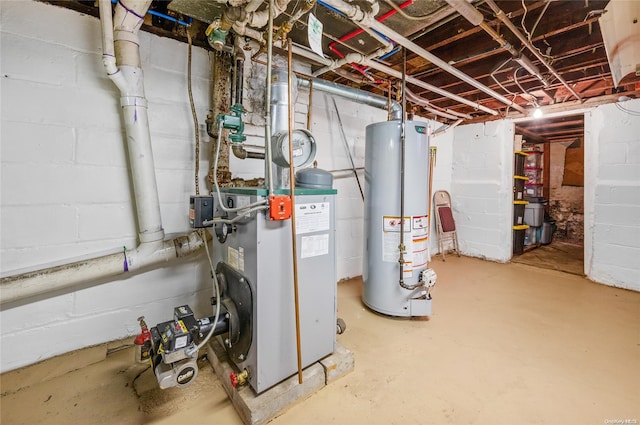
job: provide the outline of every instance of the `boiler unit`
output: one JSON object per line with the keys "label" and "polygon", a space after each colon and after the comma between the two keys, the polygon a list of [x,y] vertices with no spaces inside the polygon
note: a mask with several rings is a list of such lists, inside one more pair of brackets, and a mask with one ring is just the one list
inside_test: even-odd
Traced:
{"label": "boiler unit", "polygon": [[[237,350],[232,341],[223,338],[229,357],[240,371],[247,371],[250,384],[258,394],[297,372],[297,361],[292,260],[291,220],[270,220],[262,212],[257,212],[232,224],[217,222],[211,231],[214,237],[213,248],[214,263],[229,292],[234,286],[247,285],[251,296],[251,325],[247,339],[246,349]],[[297,261],[302,360],[303,368],[334,352],[336,338],[335,193],[335,189],[308,189],[296,188],[295,199]],[[254,204],[266,198],[266,190],[257,188],[230,188],[221,190],[221,198],[228,206]],[[216,199],[214,209],[214,216],[225,216]],[[229,222],[236,216],[232,213],[226,216]]]}
{"label": "boiler unit", "polygon": [[[365,156],[365,243],[363,271],[363,302],[374,311],[393,316],[426,316],[431,314],[431,298],[429,290],[435,284],[436,274],[428,267],[429,255],[429,217],[428,203],[429,147],[426,122],[404,121],[404,158],[402,158],[402,120],[394,120],[369,125],[366,129]],[[404,187],[400,184],[404,176]]]}

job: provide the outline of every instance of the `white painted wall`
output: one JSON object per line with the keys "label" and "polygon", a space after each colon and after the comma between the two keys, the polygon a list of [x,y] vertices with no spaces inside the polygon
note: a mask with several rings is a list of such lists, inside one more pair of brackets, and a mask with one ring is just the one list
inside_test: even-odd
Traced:
{"label": "white painted wall", "polygon": [[[452,175],[452,165],[454,149],[454,133],[456,128],[449,128],[444,132],[430,138],[430,146],[434,146],[437,148],[436,155],[436,162],[433,168],[433,185],[432,192],[434,193],[439,190],[443,190],[448,191],[451,195]],[[436,220],[434,215],[431,219],[430,242],[430,252],[433,260],[436,260],[435,256],[439,251],[436,229]],[[433,123],[436,131],[441,124]],[[430,214],[433,214],[434,209],[432,206]],[[439,262],[441,257],[436,257]]]}
{"label": "white painted wall", "polygon": [[[3,276],[122,250],[122,246],[135,247],[137,232],[117,90],[106,77],[102,66],[100,28],[98,19],[44,3],[28,1],[0,2],[1,79],[2,102],[1,125],[1,270]],[[166,267],[125,277],[112,282],[5,309],[1,312],[1,372],[6,371],[62,353],[134,334],[139,330],[136,318],[144,314],[152,324],[170,318],[174,306],[189,302],[199,314],[209,314],[210,308],[206,302],[211,291],[207,265],[202,255],[188,261],[171,263]],[[141,50],[163,223],[167,235],[189,231],[187,216],[189,195],[193,193],[194,132],[188,99],[186,77],[187,45],[141,32]],[[208,53],[195,47],[193,58],[194,95],[200,121],[204,123],[209,104]],[[205,143],[200,158],[207,160],[209,148]],[[208,163],[202,160],[201,165],[203,183]]]}
{"label": "white painted wall", "polygon": [[484,123],[459,126],[454,129],[451,189],[453,212],[457,230],[460,250],[465,255],[503,262],[508,261],[512,255],[512,224],[513,148],[514,126],[508,119]]}
{"label": "white painted wall", "polygon": [[609,285],[640,291],[640,198],[640,100],[630,100],[625,102],[600,106],[585,115],[585,273],[589,279]]}
{"label": "white painted wall", "polygon": [[[364,203],[353,172],[345,172],[337,175],[334,181],[334,187],[338,192],[336,203],[336,246],[338,279],[360,276],[362,272],[364,213]],[[312,98],[312,132],[318,143],[318,167],[328,170],[337,170],[351,168],[351,165],[333,102],[333,97],[324,93],[315,91]],[[368,124],[387,120],[387,111],[357,104],[340,98],[335,98],[349,149],[356,168],[364,168],[365,129]],[[363,191],[365,182],[363,170],[359,170],[358,175]]]}

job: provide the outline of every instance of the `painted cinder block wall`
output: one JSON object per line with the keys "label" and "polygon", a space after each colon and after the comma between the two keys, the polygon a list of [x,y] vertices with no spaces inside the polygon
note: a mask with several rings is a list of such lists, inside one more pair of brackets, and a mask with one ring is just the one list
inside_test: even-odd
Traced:
{"label": "painted cinder block wall", "polygon": [[597,107],[585,114],[585,272],[588,278],[604,284],[640,291],[640,208],[640,100],[636,99]]}
{"label": "painted cinder block wall", "polygon": [[512,255],[512,248],[513,154],[514,125],[508,119],[484,123],[459,126],[453,130],[453,151],[451,189],[453,212],[457,230],[460,250],[466,255],[502,262],[508,261]]}
{"label": "painted cinder block wall", "polygon": [[[44,3],[28,1],[13,1],[0,3],[2,116],[1,121],[1,270],[3,276],[120,251],[136,247],[137,229],[118,94],[114,85],[106,77],[102,66],[100,28],[98,19]],[[1,372],[6,371],[79,348],[125,337],[138,331],[137,317],[144,314],[150,324],[171,318],[173,306],[188,302],[201,315],[210,314],[211,283],[204,254],[186,261],[171,262],[165,267],[129,275],[105,284],[43,298],[36,302],[12,306],[1,310]],[[194,189],[194,132],[187,92],[187,44],[142,32],[140,36],[142,61],[149,104],[149,115],[163,225],[168,237],[188,232],[188,200]],[[193,48],[193,80],[195,101],[200,122],[204,123],[209,104],[209,57],[206,50]],[[204,144],[201,153],[201,187],[205,187],[204,180],[208,163],[208,145]]]}

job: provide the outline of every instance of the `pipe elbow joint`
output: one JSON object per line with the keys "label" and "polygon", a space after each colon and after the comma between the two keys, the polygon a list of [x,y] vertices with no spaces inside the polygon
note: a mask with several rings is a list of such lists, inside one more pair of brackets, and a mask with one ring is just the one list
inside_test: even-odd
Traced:
{"label": "pipe elbow joint", "polygon": [[392,100],[389,110],[389,116],[390,120],[398,120],[402,119],[402,107],[399,102],[393,101]]}
{"label": "pipe elbow joint", "polygon": [[240,159],[245,159],[249,156],[247,152],[242,145],[238,144],[233,144],[232,147],[232,151],[234,155],[235,156]]}
{"label": "pipe elbow joint", "polygon": [[359,53],[351,52],[353,53],[348,53],[345,57],[346,62],[349,63],[363,64],[366,60],[365,56]]}

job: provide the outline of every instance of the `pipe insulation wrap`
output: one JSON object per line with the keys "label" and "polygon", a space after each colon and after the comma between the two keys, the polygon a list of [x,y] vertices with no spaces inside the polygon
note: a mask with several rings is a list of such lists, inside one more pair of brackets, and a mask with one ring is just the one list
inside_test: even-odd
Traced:
{"label": "pipe insulation wrap", "polygon": [[475,26],[479,25],[483,22],[484,18],[482,14],[472,5],[465,0],[446,0],[446,2],[458,12],[462,16]]}

